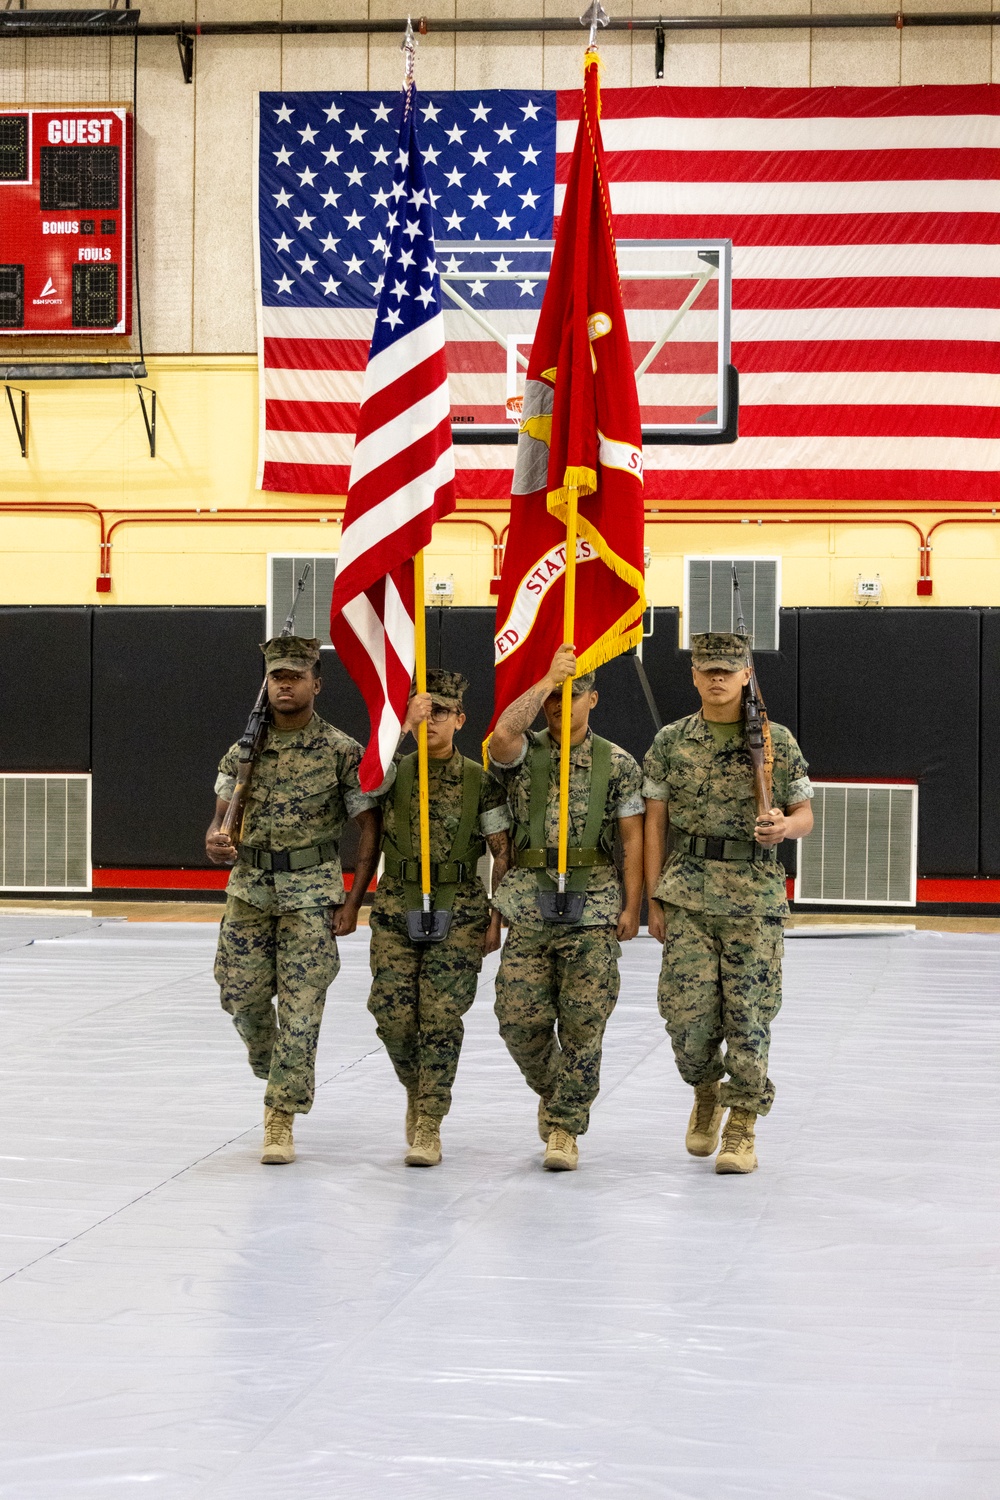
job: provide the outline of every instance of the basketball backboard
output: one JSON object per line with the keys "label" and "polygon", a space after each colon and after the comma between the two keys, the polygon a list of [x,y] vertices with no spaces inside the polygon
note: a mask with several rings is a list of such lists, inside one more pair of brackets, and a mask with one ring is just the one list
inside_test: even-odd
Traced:
{"label": "basketball backboard", "polygon": [[[735,442],[738,410],[738,381],[730,360],[731,241],[619,240],[617,247],[623,298],[635,364],[645,443],[703,444]],[[553,241],[448,241],[438,241],[437,256],[442,285],[454,439],[458,442],[516,442],[525,372],[552,256]]]}

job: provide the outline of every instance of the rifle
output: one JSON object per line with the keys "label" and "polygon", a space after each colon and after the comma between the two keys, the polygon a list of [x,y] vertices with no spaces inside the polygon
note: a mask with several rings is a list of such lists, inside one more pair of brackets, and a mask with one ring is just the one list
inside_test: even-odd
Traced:
{"label": "rifle", "polygon": [[737,569],[733,563],[734,613],[736,617],[736,632],[746,643],[747,664],[750,669],[750,679],[743,689],[743,713],[746,737],[753,767],[755,804],[758,818],[770,813],[772,802],[773,749],[767,713],[757,680],[750,639],[745,623]]}
{"label": "rifle", "polygon": [[[235,789],[220,829],[233,843],[237,843],[254,768],[263,749],[271,722],[271,716],[266,675],[263,682],[244,731],[238,742],[239,756]],[[311,569],[311,563],[306,563],[296,585],[291,607],[280,634],[282,638],[294,633],[294,618],[300,597]]]}

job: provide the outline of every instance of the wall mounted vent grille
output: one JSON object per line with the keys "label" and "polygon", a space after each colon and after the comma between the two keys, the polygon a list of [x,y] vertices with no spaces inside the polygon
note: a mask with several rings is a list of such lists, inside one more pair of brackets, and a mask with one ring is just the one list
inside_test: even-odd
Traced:
{"label": "wall mounted vent grille", "polygon": [[745,619],[755,651],[777,650],[779,641],[780,558],[729,558],[689,556],[685,558],[683,648],[690,649],[690,635],[709,631],[732,632],[736,627],[733,603],[732,568],[735,561],[738,572]]}
{"label": "wall mounted vent grille", "polygon": [[918,788],[915,784],[816,783],[813,806],[815,822],[813,833],[799,844],[795,898],[797,902],[865,906],[911,906],[916,905]]}
{"label": "wall mounted vent grille", "polygon": [[0,889],[11,891],[35,890],[86,891],[92,887],[90,828],[91,779],[89,775],[27,775],[7,774],[0,776]]}
{"label": "wall mounted vent grille", "polygon": [[296,584],[306,563],[311,564],[311,570],[296,611],[295,632],[298,636],[319,638],[322,647],[331,647],[329,625],[332,594],[337,565],[337,555],[286,555],[270,554],[268,560],[267,630],[268,639],[280,633],[291,606]]}

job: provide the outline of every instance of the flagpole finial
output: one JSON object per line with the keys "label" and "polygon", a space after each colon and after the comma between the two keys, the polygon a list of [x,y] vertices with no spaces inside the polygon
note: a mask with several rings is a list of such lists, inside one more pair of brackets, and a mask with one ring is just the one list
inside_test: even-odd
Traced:
{"label": "flagpole finial", "polygon": [[401,48],[404,54],[404,89],[409,93],[414,85],[416,51],[418,44],[417,38],[412,25],[412,19],[408,15],[404,37]]}
{"label": "flagpole finial", "polygon": [[594,50],[598,28],[609,26],[610,18],[601,0],[593,0],[580,18],[580,24],[590,28],[589,35],[588,50]]}

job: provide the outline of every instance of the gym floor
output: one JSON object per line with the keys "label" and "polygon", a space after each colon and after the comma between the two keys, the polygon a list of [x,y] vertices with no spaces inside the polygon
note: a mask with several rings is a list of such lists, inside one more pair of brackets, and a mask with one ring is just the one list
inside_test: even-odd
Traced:
{"label": "gym floor", "polygon": [[602,1088],[576,1175],[541,1172],[534,1103],[495,1033],[490,959],[472,1012],[440,1168],[403,1168],[403,1098],[367,1013],[367,930],[346,939],[321,1038],[316,1108],[298,1127],[299,1161],[277,1169],[258,1164],[262,1099],[211,979],[218,906],[8,903],[0,917],[0,996],[5,1034],[0,1376],[0,1494],[27,1500],[143,1495],[151,1500],[351,1500],[580,1495],[656,1500],[996,1500],[1000,1459],[996,1254],[1000,1216],[997,1199],[1000,936],[996,923],[896,930],[788,940],[784,1008],[775,1025],[771,1064],[779,1101],[758,1132],[760,1171],[721,1179],[682,1147],[690,1096],[677,1077],[654,1002],[659,949],[644,935],[624,949],[622,997],[608,1030]]}

